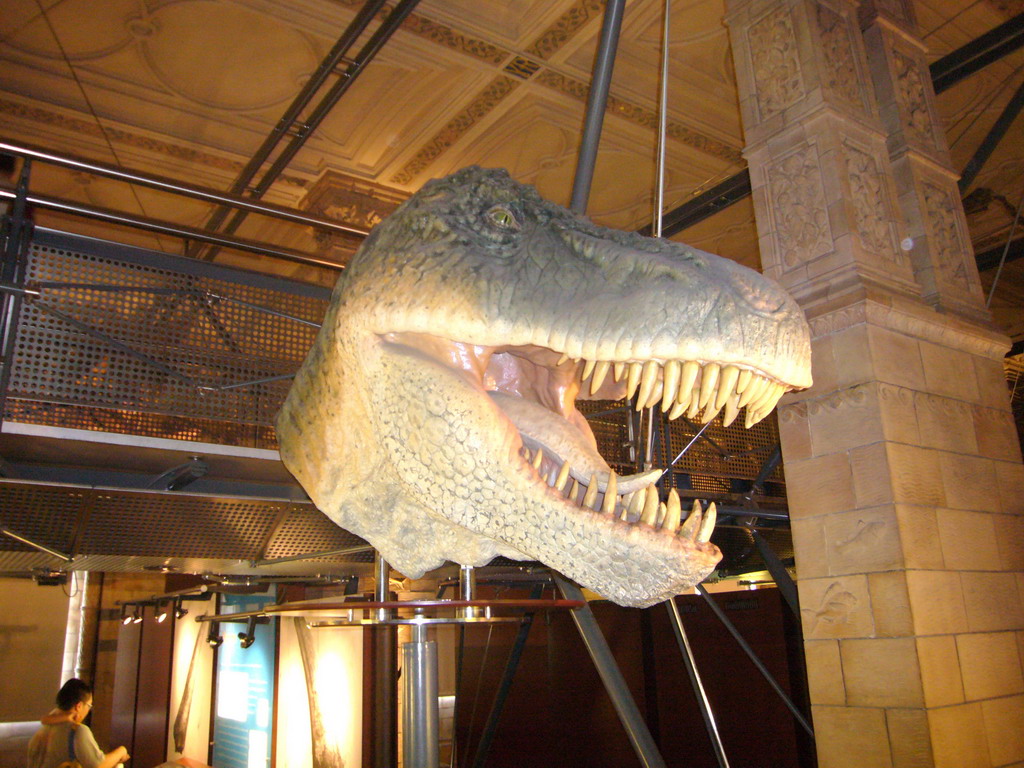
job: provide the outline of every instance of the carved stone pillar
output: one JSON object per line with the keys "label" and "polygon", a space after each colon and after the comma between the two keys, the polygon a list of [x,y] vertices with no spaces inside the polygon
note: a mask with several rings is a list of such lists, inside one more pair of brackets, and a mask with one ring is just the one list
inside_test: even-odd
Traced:
{"label": "carved stone pillar", "polygon": [[871,76],[887,140],[890,159],[908,237],[908,247],[924,299],[935,307],[988,321],[957,184],[959,174],[953,170],[946,141],[935,105],[935,99],[923,44],[915,36],[916,24],[911,6],[903,0],[865,0],[860,7],[860,20],[871,69]]}
{"label": "carved stone pillar", "polygon": [[812,323],[814,387],[784,399],[779,411],[819,765],[823,768],[951,766],[988,768],[1024,762],[1024,679],[1020,649],[1024,647],[1024,471],[1000,361],[1009,341],[991,327],[983,306],[956,187],[907,0],[877,0],[859,10],[853,0],[726,0],[764,271],[787,287],[800,301]]}

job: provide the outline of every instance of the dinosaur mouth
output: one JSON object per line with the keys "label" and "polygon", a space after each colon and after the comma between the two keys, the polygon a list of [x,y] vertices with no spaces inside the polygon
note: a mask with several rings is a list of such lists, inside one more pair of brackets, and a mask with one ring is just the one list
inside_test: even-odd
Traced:
{"label": "dinosaur mouth", "polygon": [[718,560],[717,548],[708,542],[716,520],[714,504],[703,510],[697,500],[687,515],[674,488],[663,501],[655,484],[664,472],[658,469],[619,477],[598,452],[596,440],[587,421],[574,405],[577,398],[616,400],[636,396],[637,409],[658,404],[671,420],[683,415],[706,424],[722,411],[724,426],[731,424],[745,407],[747,428],[764,418],[791,387],[758,370],[736,363],[723,364],[715,361],[647,360],[596,361],[571,359],[566,355],[541,346],[486,346],[463,343],[421,333],[385,333],[383,342],[416,350],[461,377],[488,398],[519,435],[518,468],[573,511],[599,516],[607,524],[641,529],[665,545],[667,535],[704,551]]}

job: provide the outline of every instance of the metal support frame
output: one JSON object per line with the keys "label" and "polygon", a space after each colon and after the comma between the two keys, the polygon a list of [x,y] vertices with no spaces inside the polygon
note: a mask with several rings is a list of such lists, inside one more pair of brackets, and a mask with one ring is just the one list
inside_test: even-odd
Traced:
{"label": "metal support frame", "polygon": [[[373,700],[371,728],[374,768],[392,768],[397,762],[397,627],[382,624],[371,628],[373,663]],[[378,603],[386,602],[389,595],[389,565],[377,551],[374,562],[374,596]],[[376,612],[377,618],[386,621],[392,613],[384,607]]]}
{"label": "metal support frame", "polygon": [[958,189],[962,195],[971,185],[983,167],[1024,107],[1024,82],[1022,82],[965,166],[958,182]]}
{"label": "metal support frame", "polygon": [[[505,669],[481,735],[473,761],[473,768],[484,768],[496,730],[530,631],[532,627],[535,613],[529,612],[524,614],[508,657]],[[532,589],[531,599],[539,599],[543,591],[543,585],[539,584]]]}
{"label": "metal support frame", "polygon": [[[400,0],[369,39],[324,97],[302,122],[302,128],[279,153],[270,167],[250,190],[250,197],[260,199],[275,181],[353,83],[417,5],[420,0]],[[328,70],[333,71],[349,46],[353,44],[375,14],[385,4],[377,0],[372,0],[365,5],[336,46],[321,65],[321,70],[334,58]],[[249,174],[247,180],[240,177],[235,186],[237,192],[246,187],[284,135],[280,127],[288,120],[284,118],[265,143],[258,154],[250,162],[244,171]],[[234,233],[246,217],[247,211],[239,210],[222,230],[228,234]],[[291,118],[293,125],[297,114],[308,104],[309,98],[299,105],[304,93],[290,106],[285,118]],[[209,228],[218,230],[226,215],[225,211],[216,213],[211,218]],[[214,248],[201,255],[204,260],[211,260],[218,250]],[[357,33],[350,35],[350,30],[357,25],[362,25]]]}
{"label": "metal support frame", "polygon": [[438,665],[436,641],[428,640],[426,624],[412,624],[412,641],[403,644],[403,751],[404,765],[408,768],[439,768],[440,755],[439,744]]}
{"label": "metal support frame", "polygon": [[929,67],[934,89],[936,94],[943,92],[963,79],[1016,50],[1024,45],[1024,12],[935,61]]}
{"label": "metal support frame", "polygon": [[683,660],[695,694],[718,763],[721,768],[728,768],[729,765],[708,698],[698,671],[692,649],[677,605],[674,599],[670,599],[664,602],[669,612],[671,625],[679,645]]}
{"label": "metal support frame", "polygon": [[0,526],[0,533],[37,550],[68,563],[73,561],[73,557],[57,550],[53,549],[22,536],[3,526]]}
{"label": "metal support frame", "polygon": [[0,138],[0,152],[88,173],[212,203],[266,215],[297,224],[359,236],[367,236],[368,230],[282,206],[254,201],[247,198],[202,187],[187,185],[171,178],[149,174],[126,168],[105,164],[69,154],[60,154],[29,144]]}
{"label": "metal support frame", "polygon": [[[585,604],[571,613],[573,620],[600,676],[629,739],[644,768],[664,768],[665,763],[649,730],[641,715],[632,695],[589,606]],[[555,572],[551,573],[562,596],[568,600],[584,600],[580,588]]]}
{"label": "metal support frame", "polygon": [[703,585],[696,586],[698,592],[705,600],[714,613],[734,638],[751,661],[788,708],[802,727],[813,740],[814,736],[813,730],[803,714],[796,706],[758,657],[754,651]]}
{"label": "metal support frame", "polygon": [[[279,247],[272,248],[253,241],[189,227],[160,220],[82,204],[64,199],[30,195],[26,200],[31,205],[115,224],[185,239],[198,241],[304,264],[336,270],[343,269],[341,264],[300,252]],[[0,199],[14,199],[17,194],[0,188]]]}
{"label": "metal support frame", "polygon": [[570,209],[577,214],[585,214],[593,176],[597,150],[601,132],[624,9],[625,0],[607,0],[599,46],[593,69],[586,111],[585,122],[573,185]]}
{"label": "metal support frame", "polygon": [[[31,161],[27,159],[23,163],[16,190],[11,195],[14,201],[10,213],[5,217],[3,251],[0,263],[0,283],[20,288],[24,283],[26,258],[34,226],[27,216],[27,207],[29,202],[28,189],[31,172]],[[18,293],[0,292],[0,392],[0,427],[3,423],[22,296]]]}
{"label": "metal support frame", "polygon": [[[664,214],[662,224],[662,237],[669,237],[708,218],[747,197],[751,194],[751,183],[749,169],[744,169]],[[653,234],[652,226],[645,226],[639,230],[640,235],[649,236]]]}

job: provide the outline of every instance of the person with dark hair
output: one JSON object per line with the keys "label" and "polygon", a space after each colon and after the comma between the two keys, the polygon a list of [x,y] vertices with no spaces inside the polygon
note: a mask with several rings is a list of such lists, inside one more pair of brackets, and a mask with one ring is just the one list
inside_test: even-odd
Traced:
{"label": "person with dark hair", "polygon": [[42,719],[42,726],[29,742],[27,768],[114,768],[129,759],[129,754],[123,745],[105,754],[97,744],[90,728],[82,722],[92,709],[93,703],[92,688],[79,678],[71,678],[61,688],[56,697],[56,708]]}

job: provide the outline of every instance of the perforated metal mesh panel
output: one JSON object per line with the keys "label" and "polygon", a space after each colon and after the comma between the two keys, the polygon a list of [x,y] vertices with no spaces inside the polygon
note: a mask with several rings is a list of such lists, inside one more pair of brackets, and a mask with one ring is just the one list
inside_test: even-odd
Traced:
{"label": "perforated metal mesh panel", "polygon": [[[290,384],[289,380],[252,384],[234,389],[217,388],[294,373],[311,345],[317,328],[255,308],[259,306],[318,324],[326,309],[326,302],[305,296],[35,243],[28,258],[27,282],[41,285],[42,295],[23,304],[9,386],[9,402],[5,418],[44,424],[258,447],[276,447],[271,425]],[[96,287],[45,287],[46,282],[85,284]]]}
{"label": "perforated metal mesh panel", "polygon": [[98,494],[81,547],[83,554],[118,553],[145,556],[194,557],[211,557],[253,559],[257,557],[278,513],[285,505],[271,502],[233,500],[163,494],[121,492]]}
{"label": "perforated metal mesh panel", "polygon": [[[365,544],[363,540],[338,526],[324,514],[312,507],[307,508],[293,507],[282,522],[266,551],[265,558],[270,559],[320,552],[324,552],[356,547]],[[373,552],[346,555],[344,560],[360,562],[373,562]],[[332,560],[338,558],[333,556],[318,560]]]}
{"label": "perforated metal mesh panel", "polygon": [[[691,439],[701,430],[702,425],[691,423],[682,418],[672,421],[661,418],[661,435],[655,447],[657,466],[666,466],[689,445],[668,477],[669,485],[681,486],[684,476],[686,487],[712,495],[735,492],[732,481],[737,479],[745,490],[757,478],[779,439],[775,412],[748,430],[743,427],[742,416],[727,429],[722,426],[720,417],[716,418],[691,446]],[[580,401],[576,404],[587,418],[598,444],[599,451],[617,471],[632,472],[635,468],[628,451],[629,432],[627,424],[629,413],[618,403],[607,401]],[[766,478],[773,496],[784,496],[784,478],[780,464]]]}
{"label": "perforated metal mesh panel", "polygon": [[[66,554],[70,553],[74,543],[74,535],[79,521],[88,507],[90,493],[79,489],[31,484],[14,484],[0,483],[0,524],[20,536]],[[36,551],[31,547],[7,536],[0,536],[0,549],[18,551]]]}
{"label": "perforated metal mesh panel", "polygon": [[[0,481],[0,521],[18,535],[70,555],[91,556],[117,555],[121,557],[237,560],[246,561],[330,551],[366,545],[364,541],[338,527],[309,504],[250,499],[235,499],[162,492],[107,490],[11,481]],[[0,551],[34,551],[29,546],[6,536],[0,536]],[[326,558],[338,562],[366,562],[367,556],[356,554]]]}

